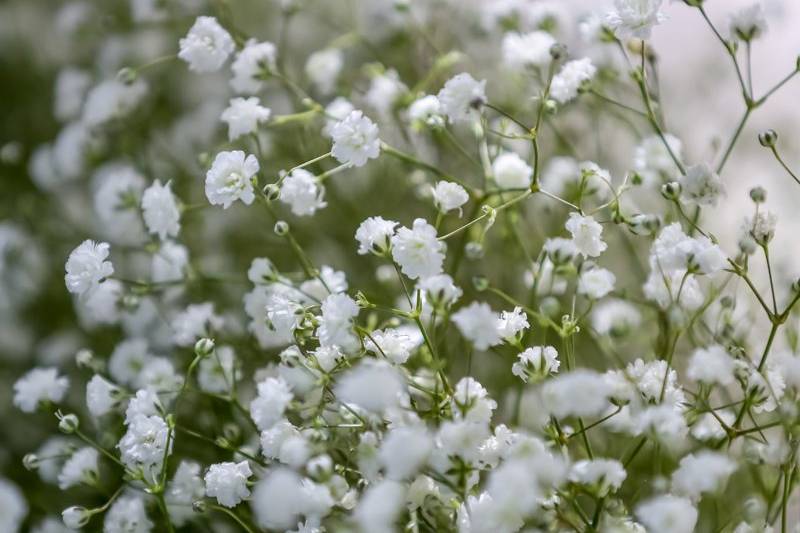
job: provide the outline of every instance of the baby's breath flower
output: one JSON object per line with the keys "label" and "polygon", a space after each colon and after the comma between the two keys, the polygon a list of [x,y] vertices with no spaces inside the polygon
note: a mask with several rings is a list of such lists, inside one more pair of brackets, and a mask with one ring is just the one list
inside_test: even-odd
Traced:
{"label": "baby's breath flower", "polygon": [[271,110],[260,105],[260,100],[256,97],[243,98],[239,97],[230,100],[229,105],[223,112],[220,119],[228,124],[228,135],[229,141],[233,141],[244,135],[256,133],[259,124],[268,121],[271,115]]}
{"label": "baby's breath flower", "polygon": [[199,73],[207,73],[219,70],[233,51],[235,47],[234,41],[228,32],[217,22],[216,17],[202,16],[197,18],[186,37],[180,40],[180,50],[178,57],[189,64],[190,69]]}
{"label": "baby's breath flower", "polygon": [[259,163],[255,156],[247,155],[242,151],[236,150],[234,151],[225,151],[218,153],[206,175],[205,188],[206,196],[212,205],[221,205],[226,209],[232,205],[234,201],[240,200],[246,205],[250,205],[255,198],[252,179],[259,169]]}
{"label": "baby's breath flower", "polygon": [[357,167],[363,166],[370,159],[378,158],[380,150],[379,128],[359,110],[354,110],[342,120],[332,127],[330,132],[333,143],[331,154],[341,163]]}

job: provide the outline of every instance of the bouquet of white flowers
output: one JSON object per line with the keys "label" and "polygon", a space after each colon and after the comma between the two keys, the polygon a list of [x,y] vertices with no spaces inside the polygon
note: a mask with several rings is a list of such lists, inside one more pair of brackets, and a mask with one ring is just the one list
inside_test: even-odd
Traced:
{"label": "bouquet of white flowers", "polygon": [[[0,8],[0,18],[31,30],[17,49],[6,122],[18,132],[0,151],[10,181],[0,229],[0,381],[8,391],[0,413],[5,428],[0,456],[0,531],[140,533],[181,531],[490,533],[537,532],[659,533],[796,531],[800,378],[797,255],[775,241],[777,221],[765,188],[736,172],[737,154],[759,153],[792,205],[800,183],[773,130],[751,133],[749,122],[800,70],[794,59],[773,84],[755,84],[753,46],[765,40],[768,14],[759,5],[731,11],[726,26],[714,0],[615,0],[609,3],[526,0],[59,1],[16,0]],[[663,69],[657,34],[676,14],[701,41],[695,55],[711,57],[708,73]],[[704,99],[731,88],[743,113],[733,126]],[[53,79],[52,113],[39,110],[52,91],[34,90],[46,75]],[[702,117],[685,111],[681,99],[709,106]],[[0,36],[15,35],[8,22],[0,22]]]}

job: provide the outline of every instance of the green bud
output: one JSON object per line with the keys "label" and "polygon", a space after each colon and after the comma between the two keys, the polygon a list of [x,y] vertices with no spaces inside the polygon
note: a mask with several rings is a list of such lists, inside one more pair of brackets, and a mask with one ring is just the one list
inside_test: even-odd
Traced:
{"label": "green bud", "polygon": [[762,187],[758,186],[753,188],[748,192],[752,201],[758,204],[766,201],[766,190]]}
{"label": "green bud", "polygon": [[213,339],[207,338],[200,338],[196,343],[194,347],[194,351],[197,356],[203,358],[213,353],[215,347],[215,343]]}
{"label": "green bud", "polygon": [[778,134],[772,129],[768,129],[758,134],[758,138],[759,142],[762,146],[770,148],[775,146],[778,138]]}
{"label": "green bud", "polygon": [[40,463],[37,455],[33,453],[29,453],[24,456],[22,461],[23,465],[26,469],[30,471],[34,471],[38,469]]}
{"label": "green bud", "polygon": [[280,220],[275,223],[274,230],[275,234],[279,236],[285,236],[289,233],[289,229],[290,229],[289,225],[286,221]]}
{"label": "green bud", "polygon": [[483,275],[479,275],[472,278],[472,282],[475,289],[479,292],[483,292],[489,288],[489,283],[487,278]]}
{"label": "green bud", "polygon": [[268,201],[273,202],[279,199],[280,192],[280,188],[276,183],[271,183],[264,186],[263,191]]}
{"label": "green bud", "polygon": [[551,46],[549,50],[550,55],[553,60],[557,61],[562,59],[567,56],[567,48],[564,44],[556,43]]}
{"label": "green bud", "polygon": [[117,79],[124,84],[129,85],[136,81],[138,74],[136,70],[130,67],[124,67],[118,71],[117,75]]}
{"label": "green bud", "polygon": [[60,431],[65,434],[73,434],[78,430],[79,426],[79,418],[74,414],[61,415],[60,411],[55,414],[59,419],[59,424],[58,426]]}
{"label": "green bud", "polygon": [[677,182],[673,181],[665,184],[662,186],[661,191],[662,196],[667,199],[673,201],[677,201],[680,195],[681,191],[681,185]]}

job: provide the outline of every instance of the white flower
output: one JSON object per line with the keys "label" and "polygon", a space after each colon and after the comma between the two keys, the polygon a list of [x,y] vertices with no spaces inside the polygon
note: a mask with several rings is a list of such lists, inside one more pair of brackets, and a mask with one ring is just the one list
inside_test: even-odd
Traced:
{"label": "white flower", "polygon": [[301,479],[299,475],[287,468],[276,468],[271,470],[254,488],[251,504],[256,522],[260,527],[272,530],[288,531],[293,527],[298,527],[300,516],[305,516],[307,524],[318,524],[330,511],[334,503],[329,489],[323,485],[319,485],[307,479]]}
{"label": "white flower", "polygon": [[545,382],[541,390],[542,400],[545,410],[558,418],[564,418],[570,416],[582,416],[586,417],[599,415],[607,409],[609,405],[608,399],[612,392],[611,387],[604,379],[602,374],[586,369],[577,369],[567,373],[560,374]]}
{"label": "white flower", "polygon": [[507,33],[504,37],[502,43],[502,54],[503,60],[509,67],[519,70],[529,67],[543,67],[548,65],[552,59],[550,49],[556,42],[555,38],[549,33],[542,31],[534,31],[529,33],[522,34],[514,32]]}
{"label": "white flower", "polygon": [[514,152],[504,152],[495,159],[492,165],[492,173],[495,181],[500,188],[505,189],[523,189],[530,186],[533,174],[533,170],[519,155]]}
{"label": "white flower", "polygon": [[355,108],[350,101],[342,97],[338,97],[325,107],[325,113],[326,121],[322,131],[322,133],[327,137],[331,137],[332,130],[338,123],[346,118]]}
{"label": "white flower", "polygon": [[378,111],[381,116],[389,116],[398,100],[408,91],[408,87],[400,81],[397,71],[393,69],[390,69],[385,72],[374,76],[371,81],[370,86],[364,97],[365,101],[373,108]]}
{"label": "white flower", "polygon": [[140,197],[146,186],[146,181],[143,175],[134,168],[127,164],[111,162],[102,166],[94,173],[93,184],[94,193],[93,204],[104,233],[111,239],[124,244],[139,244],[145,235],[141,214],[139,210]]}
{"label": "white flower", "polygon": [[322,303],[321,307],[322,315],[319,320],[318,336],[321,346],[338,346],[347,353],[356,349],[359,343],[357,338],[352,331],[353,319],[359,314],[359,308],[356,302],[346,294],[340,293],[328,295]]}
{"label": "white flower", "polygon": [[417,99],[409,105],[408,114],[409,118],[413,123],[426,125],[430,127],[440,127],[444,125],[444,116],[439,99],[434,95],[426,95]]}
{"label": "white flower", "polygon": [[65,266],[66,273],[65,282],[69,292],[82,295],[98,285],[102,281],[113,274],[114,270],[113,265],[105,259],[109,256],[109,244],[104,242],[98,243],[90,240],[86,240],[70,253]]}
{"label": "white flower", "polygon": [[159,474],[165,453],[171,453],[167,448],[169,429],[167,425],[161,417],[154,415],[148,416],[140,414],[129,421],[127,431],[117,445],[120,451],[120,458],[127,467],[134,471],[141,471],[147,480],[154,481]]}
{"label": "white flower", "polygon": [[143,498],[136,494],[132,494],[122,496],[117,499],[106,513],[103,526],[104,533],[151,533],[154,524],[148,519]]}
{"label": "white flower", "polygon": [[743,232],[754,239],[758,244],[765,244],[772,240],[775,233],[777,222],[777,216],[768,211],[759,210],[754,217],[746,217],[742,227]]}
{"label": "white flower", "polygon": [[719,247],[704,236],[693,238],[686,235],[681,228],[680,224],[676,222],[663,228],[654,242],[650,252],[650,263],[653,270],[667,275],[680,271],[690,270],[694,273],[703,274],[712,274],[722,269],[726,263],[726,257]]}
{"label": "white flower", "polygon": [[86,93],[91,85],[92,78],[87,72],[71,67],[67,67],[59,71],[56,81],[54,95],[54,114],[57,119],[61,121],[66,121],[78,117],[81,111]]}
{"label": "white flower", "polygon": [[65,490],[73,486],[83,483],[87,484],[97,481],[99,473],[98,470],[98,461],[99,453],[95,448],[87,446],[80,449],[73,453],[71,457],[66,461],[58,477],[59,488]]}
{"label": "white flower", "polygon": [[486,96],[485,92],[486,80],[477,81],[469,73],[460,73],[447,81],[437,95],[443,112],[447,115],[451,122],[458,122],[471,120],[477,116],[478,110],[486,101]]}
{"label": "white flower", "polygon": [[384,480],[371,486],[365,491],[354,512],[353,517],[362,532],[387,532],[394,531],[394,525],[403,508],[406,490],[404,485],[394,481]]}
{"label": "white flower", "polygon": [[613,10],[606,15],[606,22],[619,39],[628,39],[634,37],[642,39],[648,39],[654,26],[664,21],[667,17],[660,11],[662,0],[615,0]]}
{"label": "white flower", "polygon": [[341,401],[367,410],[376,413],[382,413],[388,408],[398,406],[405,391],[405,384],[401,374],[386,361],[370,359],[364,359],[359,365],[345,372],[338,381],[334,390],[336,397]]}
{"label": "white flower", "polygon": [[451,276],[447,274],[437,274],[437,275],[426,277],[419,281],[418,288],[425,292],[426,296],[433,305],[440,306],[446,306],[452,304],[460,298],[463,292],[460,288],[455,285]]}
{"label": "white flower", "polygon": [[91,516],[85,507],[71,506],[62,511],[62,520],[65,526],[69,529],[76,530],[81,528],[88,523]]}
{"label": "white flower", "polygon": [[335,89],[337,78],[344,64],[344,59],[342,51],[337,48],[327,48],[313,53],[309,56],[305,64],[305,72],[309,79],[322,94],[330,94]]}
{"label": "white flower", "polygon": [[141,202],[144,220],[150,233],[158,234],[160,239],[164,240],[169,236],[176,237],[180,229],[180,213],[169,183],[163,185],[157,179],[149,188],[144,191]]}
{"label": "white flower", "polygon": [[233,390],[236,378],[235,371],[236,360],[234,350],[229,346],[218,346],[211,355],[201,360],[199,364],[197,378],[200,389],[207,392],[222,394]]}
{"label": "white flower", "polygon": [[189,520],[196,514],[192,505],[195,501],[202,499],[205,494],[204,482],[200,476],[201,466],[195,462],[183,460],[179,465],[172,479],[168,484],[164,494],[171,521],[177,526],[181,526]]}
{"label": "white flower", "polygon": [[494,400],[490,398],[486,390],[478,381],[471,377],[464,377],[456,384],[451,403],[454,418],[458,420],[488,424],[491,419],[493,411],[497,408],[497,404]]}
{"label": "white flower", "polygon": [[599,299],[607,295],[614,289],[614,285],[616,281],[616,277],[613,273],[606,269],[595,267],[582,273],[579,278],[578,285],[578,293],[583,294],[592,299]]}
{"label": "white flower", "polygon": [[521,307],[517,306],[511,311],[502,311],[500,317],[497,322],[497,330],[503,339],[509,339],[517,336],[522,331],[528,328],[530,325],[527,318],[527,314],[523,311]]}
{"label": "white flower", "polygon": [[146,364],[152,357],[148,350],[147,340],[138,338],[124,340],[116,345],[109,359],[108,366],[110,375],[116,382],[126,384],[133,385],[138,378],[139,374]]}
{"label": "white flower", "polygon": [[621,335],[633,330],[641,323],[641,315],[636,307],[632,304],[624,300],[616,299],[609,299],[596,305],[591,316],[592,327],[601,335]]}
{"label": "white flower", "polygon": [[[660,184],[665,178],[669,180],[677,177],[678,169],[664,143],[659,136],[653,135],[643,139],[636,148],[634,154],[634,168],[647,184]],[[682,156],[682,142],[672,134],[667,133],[663,136],[668,146],[679,160]]]}
{"label": "white flower", "polygon": [[724,193],[725,189],[719,177],[716,172],[712,171],[707,163],[701,163],[687,168],[685,175],[681,176],[679,182],[681,186],[681,199],[685,202],[689,202],[704,206],[716,206],[719,198]]}
{"label": "white flower", "polygon": [[498,328],[498,322],[500,318],[497,313],[493,311],[489,305],[485,303],[472,302],[469,306],[462,308],[452,315],[452,319],[463,336],[472,342],[477,350],[485,350],[493,346],[499,345],[502,341],[501,333]]}
{"label": "white flower", "polygon": [[676,493],[694,499],[699,499],[702,493],[712,492],[722,488],[727,479],[736,469],[736,463],[722,453],[703,450],[695,454],[687,455],[681,459],[678,469],[672,473],[672,490]]}
{"label": "white flower", "polygon": [[399,329],[394,329],[376,330],[370,333],[370,337],[366,338],[365,349],[377,355],[384,356],[393,363],[402,364],[406,362],[410,356],[412,351],[419,345],[419,339],[415,338]]}
{"label": "white flower", "polygon": [[619,490],[627,474],[622,464],[618,460],[602,459],[595,459],[593,460],[581,460],[572,465],[569,475],[569,479],[571,482],[589,486],[589,490],[600,497],[604,497],[610,492],[615,492]]}
{"label": "white flower", "polygon": [[460,185],[454,182],[440,181],[432,188],[432,195],[436,206],[443,214],[454,209],[459,209],[463,205],[469,200],[469,196],[466,190]]}
{"label": "white flower", "polygon": [[636,515],[648,531],[663,533],[693,533],[698,517],[698,511],[688,499],[670,495],[660,495],[652,498],[636,506]]}
{"label": "white flower", "polygon": [[581,86],[593,78],[596,72],[596,68],[592,63],[591,59],[584,58],[567,62],[553,78],[550,87],[550,95],[553,99],[562,104],[566,103],[576,97]]}
{"label": "white flower", "polygon": [[96,373],[86,385],[86,404],[92,416],[97,417],[105,415],[118,406],[121,399],[123,391],[118,387],[101,376]]}
{"label": "white flower", "polygon": [[263,87],[265,77],[276,69],[276,46],[268,41],[259,43],[251,39],[238,54],[232,65],[233,76],[230,81],[231,86],[238,94],[257,94]]}
{"label": "white flower", "polygon": [[715,383],[723,386],[732,384],[734,381],[735,362],[721,345],[713,345],[706,348],[699,348],[694,351],[691,357],[687,371],[688,377],[693,380],[711,384]]}
{"label": "white flower", "polygon": [[424,278],[441,273],[444,259],[445,244],[437,238],[436,229],[421,218],[416,218],[411,229],[402,226],[391,239],[393,260],[400,266],[403,273],[411,279]]}
{"label": "white flower", "polygon": [[355,237],[359,244],[358,254],[363,255],[371,253],[378,255],[384,254],[390,247],[395,230],[394,229],[398,224],[397,222],[383,219],[382,217],[377,216],[368,218],[361,223],[356,232]]}
{"label": "white flower", "polygon": [[89,91],[83,108],[82,121],[87,127],[92,128],[105,124],[113,120],[124,118],[130,115],[144,98],[148,90],[146,82],[140,79],[128,84],[115,79],[110,79],[100,83]]}
{"label": "white flower", "polygon": [[754,3],[731,14],[729,23],[730,39],[748,41],[762,36],[767,31],[767,24],[761,3]]}
{"label": "white flower", "polygon": [[331,137],[333,142],[331,153],[340,163],[358,167],[363,166],[370,159],[378,158],[380,151],[379,131],[377,125],[359,110],[355,110],[331,128]]}
{"label": "white flower", "polygon": [[303,169],[295,169],[292,173],[285,177],[281,185],[279,198],[281,202],[288,204],[295,215],[302,216],[312,215],[319,209],[323,208],[328,204],[324,201],[325,189],[313,174]]}
{"label": "white flower", "polygon": [[512,373],[516,376],[527,382],[530,376],[542,377],[552,373],[557,373],[560,367],[560,363],[556,349],[551,346],[536,346],[525,350],[517,355],[518,361],[512,365]]}
{"label": "white flower", "polygon": [[164,410],[163,406],[156,391],[151,388],[144,388],[137,391],[133,398],[131,398],[125,412],[125,423],[130,424],[133,420],[139,416],[143,416],[147,417],[157,415]]}
{"label": "white flower", "polygon": [[252,474],[249,463],[245,460],[238,463],[226,462],[211,465],[204,478],[206,487],[206,494],[211,497],[215,497],[220,505],[230,508],[235,507],[244,499],[250,496],[250,492],[247,486],[247,480]]}
{"label": "white flower", "polygon": [[170,324],[173,331],[173,339],[176,344],[180,346],[192,346],[199,338],[213,336],[212,332],[221,328],[224,323],[222,318],[215,314],[213,304],[209,302],[199,304],[192,304],[187,306],[185,310],[180,312],[175,315]]}
{"label": "white flower", "polygon": [[22,492],[16,485],[4,478],[0,477],[0,530],[11,533],[17,532],[24,519],[28,513],[28,506]]}
{"label": "white flower", "polygon": [[152,278],[155,283],[175,281],[183,279],[189,262],[189,253],[187,247],[172,241],[163,241],[160,245],[158,251],[153,254],[151,265]]}
{"label": "white flower", "polygon": [[575,245],[578,251],[586,257],[597,257],[607,248],[607,244],[602,240],[602,235],[603,227],[591,216],[583,216],[571,211],[565,226],[567,230],[571,233]]}
{"label": "white flower", "polygon": [[258,393],[257,397],[251,402],[249,410],[252,418],[259,430],[263,431],[268,429],[281,419],[292,398],[292,393],[287,382],[281,378],[274,378],[270,377],[258,383],[257,387]]}
{"label": "white flower", "polygon": [[213,72],[220,69],[235,48],[234,41],[228,32],[217,22],[216,17],[202,16],[197,18],[187,35],[179,41],[180,49],[178,57],[189,64],[189,69],[199,73]]}
{"label": "white flower", "polygon": [[384,439],[379,451],[379,458],[385,467],[386,477],[393,480],[404,480],[416,475],[418,471],[425,463],[433,447],[432,438],[424,426],[406,426],[392,429]]}
{"label": "white flower", "polygon": [[258,159],[253,155],[247,155],[242,151],[236,150],[234,151],[225,151],[218,153],[206,175],[205,188],[206,195],[211,205],[222,205],[226,210],[235,200],[240,200],[246,205],[250,205],[255,198],[252,179],[259,169]]}
{"label": "white flower", "polygon": [[557,237],[555,238],[550,238],[545,241],[543,248],[553,265],[561,265],[566,263],[572,261],[577,254],[578,250],[574,242],[574,240]]}
{"label": "white flower", "polygon": [[64,398],[69,386],[69,381],[67,377],[59,376],[56,368],[34,368],[16,381],[13,387],[14,391],[13,404],[25,413],[33,413],[42,402],[58,403]]}
{"label": "white flower", "polygon": [[230,100],[229,105],[223,112],[220,119],[228,124],[228,135],[229,141],[233,141],[241,136],[257,132],[258,124],[263,123],[268,121],[271,115],[271,110],[260,105],[260,100],[256,97],[243,98],[239,97]]}

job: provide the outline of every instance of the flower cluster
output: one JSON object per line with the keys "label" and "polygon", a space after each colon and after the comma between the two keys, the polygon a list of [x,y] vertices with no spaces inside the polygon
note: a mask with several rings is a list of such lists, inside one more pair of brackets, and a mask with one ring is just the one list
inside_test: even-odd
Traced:
{"label": "flower cluster", "polygon": [[[9,352],[9,397],[16,430],[0,460],[0,531],[139,533],[193,531],[550,533],[554,532],[659,533],[789,531],[796,505],[800,416],[800,284],[791,278],[796,258],[776,244],[782,230],[761,186],[741,195],[728,161],[758,143],[800,185],[772,130],[746,140],[746,121],[800,71],[800,66],[762,94],[753,90],[751,48],[767,35],[767,14],[758,5],[732,13],[726,29],[706,12],[707,1],[618,0],[586,10],[547,0],[363,0],[343,10],[333,2],[226,2],[133,0],[121,3],[66,2],[51,16],[68,45],[54,55],[54,140],[34,147],[24,167],[20,145],[0,147],[0,160],[29,175],[33,184],[14,199],[16,220],[0,222],[0,353]],[[714,116],[702,130],[720,128],[700,143],[692,117],[673,118],[654,37],[679,9],[706,26],[716,62],[727,54],[746,112],[732,133]]]}

